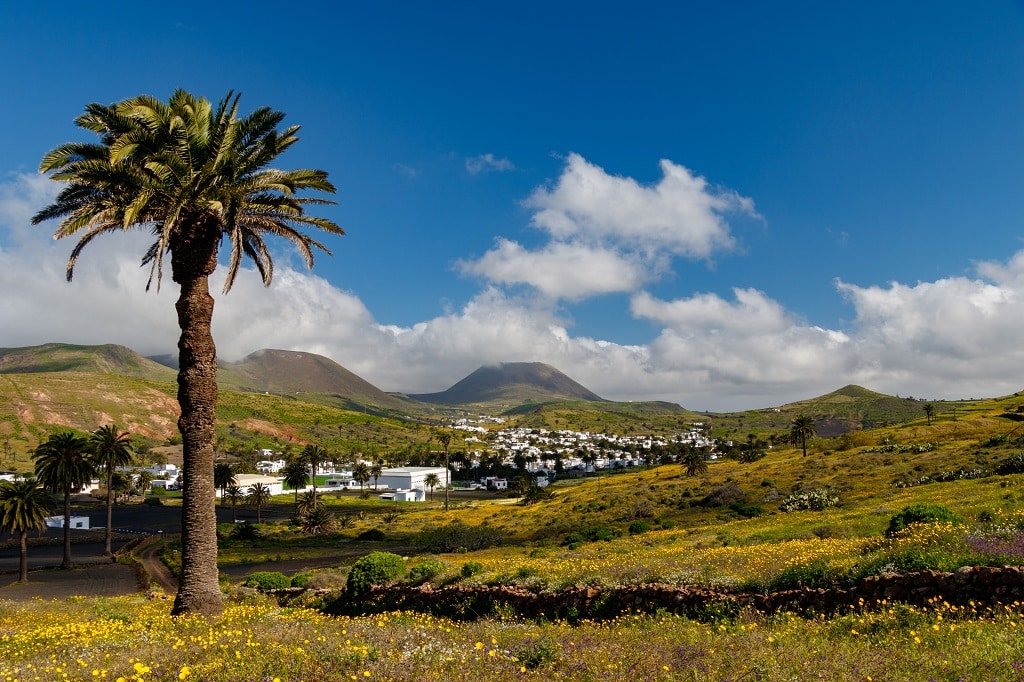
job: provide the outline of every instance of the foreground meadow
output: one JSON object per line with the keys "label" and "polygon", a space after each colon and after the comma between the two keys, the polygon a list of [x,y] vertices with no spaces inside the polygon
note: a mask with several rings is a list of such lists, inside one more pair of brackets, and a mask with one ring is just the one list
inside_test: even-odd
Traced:
{"label": "foreground meadow", "polygon": [[212,681],[387,680],[597,680],[621,678],[643,680],[1024,680],[1024,614],[1016,607],[987,612],[938,604],[924,609],[890,605],[871,612],[854,612],[827,620],[745,613],[730,620],[699,622],[671,616],[627,615],[605,623],[585,622],[575,625],[493,618],[466,623],[411,613],[391,613],[370,617],[329,617],[312,610],[284,608],[250,595],[233,600],[221,618],[209,621],[194,617],[170,618],[167,600],[141,597],[80,598],[20,605],[0,601],[0,680],[208,680]]}

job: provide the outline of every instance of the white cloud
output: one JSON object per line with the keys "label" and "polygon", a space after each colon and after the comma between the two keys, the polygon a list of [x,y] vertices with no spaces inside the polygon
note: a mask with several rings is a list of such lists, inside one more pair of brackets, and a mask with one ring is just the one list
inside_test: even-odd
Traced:
{"label": "white cloud", "polygon": [[495,171],[507,171],[514,170],[515,167],[511,161],[506,158],[500,158],[496,157],[491,153],[488,153],[465,159],[465,166],[468,173],[475,175],[486,172]]}
{"label": "white cloud", "polygon": [[752,201],[731,191],[711,189],[706,180],[669,161],[661,161],[663,178],[653,186],[644,186],[630,178],[612,176],[575,153],[570,155],[554,188],[538,187],[524,203],[534,211],[531,223],[548,234],[550,241],[532,252],[510,240],[499,240],[496,247],[477,260],[460,262],[462,272],[482,277],[493,283],[531,285],[546,296],[576,300],[612,292],[635,292],[644,284],[668,272],[672,257],[710,258],[714,252],[731,250],[735,244],[725,217],[728,213],[757,217]]}
{"label": "white cloud", "polygon": [[531,223],[560,240],[575,239],[591,243],[611,243],[636,251],[666,250],[676,255],[707,259],[715,250],[728,250],[734,246],[734,240],[723,216],[730,213],[756,216],[752,201],[730,190],[713,190],[704,178],[694,175],[686,168],[664,159],[660,162],[663,178],[653,186],[644,186],[631,178],[610,175],[578,154],[570,154],[562,175],[553,188],[538,187],[525,202],[527,206],[536,210]]}
{"label": "white cloud", "polygon": [[463,273],[481,276],[495,283],[507,285],[528,284],[552,299],[563,298],[573,300],[596,294],[633,291],[650,278],[650,272],[640,258],[604,248],[581,244],[553,242],[538,250],[531,251],[512,241],[499,239],[496,247],[476,261],[459,261],[458,266]]}

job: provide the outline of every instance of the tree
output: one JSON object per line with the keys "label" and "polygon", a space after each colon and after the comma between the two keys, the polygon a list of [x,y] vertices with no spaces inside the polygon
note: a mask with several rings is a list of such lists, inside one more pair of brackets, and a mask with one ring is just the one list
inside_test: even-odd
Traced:
{"label": "tree", "polygon": [[682,452],[681,456],[683,465],[687,476],[693,477],[705,474],[708,470],[708,464],[703,448],[691,447]]}
{"label": "tree", "polygon": [[310,512],[318,507],[323,506],[323,502],[319,493],[306,492],[296,497],[296,515],[301,517],[309,514]]}
{"label": "tree", "polygon": [[450,487],[449,474],[449,448],[452,438],[452,433],[445,431],[440,433],[437,437],[443,448],[445,465],[445,502],[444,507],[445,511],[449,511],[449,491]]}
{"label": "tree", "polygon": [[374,489],[377,490],[377,483],[380,476],[382,475],[383,467],[382,463],[379,461],[370,467],[370,474],[373,479],[374,483]]}
{"label": "tree", "polygon": [[213,475],[214,475],[214,487],[221,490],[221,499],[223,504],[226,491],[229,486],[237,484],[237,479],[234,470],[230,464],[223,462],[214,465]]}
{"label": "tree", "polygon": [[930,427],[932,419],[935,412],[935,406],[931,403],[925,403],[923,407],[925,413],[927,418],[927,422]]}
{"label": "tree", "polygon": [[32,530],[45,530],[47,517],[54,511],[54,500],[46,491],[39,487],[35,478],[30,478],[13,482],[8,481],[0,482],[0,527],[12,534],[18,533],[20,537],[20,559],[19,582],[24,583],[28,582],[27,562],[27,533]]}
{"label": "tree", "polygon": [[816,434],[816,428],[813,418],[801,415],[791,422],[790,437],[794,443],[799,442],[802,448],[803,456],[806,457],[807,453],[807,440]]}
{"label": "tree", "polygon": [[250,488],[246,496],[246,502],[251,506],[255,507],[257,512],[257,525],[262,523],[261,511],[263,507],[270,502],[272,498],[270,488],[266,485],[262,483],[255,483]]}
{"label": "tree", "polygon": [[170,260],[171,278],[180,288],[175,306],[180,330],[178,392],[186,485],[183,491],[181,577],[171,614],[217,615],[224,609],[218,581],[215,504],[213,474],[215,412],[217,401],[217,358],[211,328],[214,303],[207,281],[216,268],[222,240],[231,244],[223,292],[229,292],[245,258],[252,260],[266,286],[273,280],[273,262],[265,236],[273,235],[294,243],[310,268],[315,248],[330,253],[326,247],[301,230],[312,227],[333,234],[344,234],[334,222],[307,214],[306,205],[330,203],[322,199],[297,196],[304,190],[334,193],[325,171],[306,169],[286,171],[269,168],[277,158],[297,141],[298,125],[278,130],[285,114],[264,107],[239,117],[239,96],[230,92],[217,105],[179,89],[165,102],[145,94],[108,105],[90,103],[74,123],[98,136],[99,141],[62,144],[45,155],[39,169],[65,185],[54,202],[33,216],[33,224],[60,219],[54,238],[80,237],[68,260],[66,275],[70,282],[79,253],[99,235],[137,229],[151,231],[156,238],[142,258],[159,290],[165,258]]}
{"label": "tree", "polygon": [[425,476],[424,480],[424,484],[430,489],[430,499],[432,502],[433,496],[433,491],[436,486],[440,484],[439,476],[435,473],[430,473]]}
{"label": "tree", "polygon": [[363,491],[363,485],[371,479],[370,469],[365,462],[357,462],[353,468],[353,479],[359,483],[361,492]]}
{"label": "tree", "polygon": [[309,469],[311,473],[312,485],[314,496],[316,492],[316,479],[318,467],[327,459],[327,451],[318,445],[310,444],[305,447],[300,455],[300,459]]}
{"label": "tree", "polygon": [[144,495],[151,488],[151,484],[153,480],[153,474],[149,471],[143,470],[138,473],[138,484],[141,491]]}
{"label": "tree", "polygon": [[64,550],[61,569],[72,569],[70,528],[71,522],[71,494],[88,484],[96,472],[89,457],[89,443],[87,439],[69,432],[61,432],[52,435],[37,447],[35,453],[35,473],[43,487],[51,493],[63,495],[64,505]]}
{"label": "tree", "polygon": [[[305,488],[309,480],[309,475],[305,464],[298,458],[293,457],[286,465],[282,471],[284,483],[289,487],[293,489],[295,498],[296,512],[298,515],[298,498],[300,490]],[[317,499],[314,491],[314,500]]]}
{"label": "tree", "polygon": [[232,511],[232,522],[237,524],[236,509],[237,503],[243,500],[243,495],[240,487],[236,485],[229,485],[225,491],[225,496],[228,502],[230,503]]}
{"label": "tree", "polygon": [[125,467],[132,463],[134,455],[129,432],[119,432],[115,424],[100,426],[89,436],[89,447],[93,465],[104,472],[106,480],[107,497],[106,504],[106,525],[104,535],[104,553],[107,557],[112,555],[112,512],[115,499],[113,481],[115,470],[120,467]]}

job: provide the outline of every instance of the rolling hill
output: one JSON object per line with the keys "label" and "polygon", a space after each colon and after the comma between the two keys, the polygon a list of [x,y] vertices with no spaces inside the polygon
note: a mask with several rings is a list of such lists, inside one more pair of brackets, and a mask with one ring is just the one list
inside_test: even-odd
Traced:
{"label": "rolling hill", "polygon": [[503,405],[505,409],[526,403],[538,403],[571,400],[605,402],[604,399],[573,380],[552,366],[542,363],[515,362],[481,367],[446,390],[438,393],[411,395],[413,399],[429,403],[452,406],[485,405]]}
{"label": "rolling hill", "polygon": [[174,381],[177,374],[174,370],[147,358],[124,346],[111,344],[92,346],[55,343],[50,343],[37,346],[17,348],[0,348],[0,374],[44,373],[73,371],[112,374],[157,381]]}

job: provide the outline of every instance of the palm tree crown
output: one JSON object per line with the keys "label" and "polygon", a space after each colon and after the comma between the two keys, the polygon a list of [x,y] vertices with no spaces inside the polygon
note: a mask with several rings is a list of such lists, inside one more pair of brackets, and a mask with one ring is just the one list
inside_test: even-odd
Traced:
{"label": "palm tree crown", "polygon": [[50,492],[64,495],[64,552],[61,567],[67,569],[72,568],[70,531],[71,513],[71,496],[73,492],[80,489],[90,482],[95,472],[93,465],[89,457],[90,448],[87,439],[69,432],[61,432],[52,435],[37,447],[35,453],[35,473],[43,487]]}
{"label": "palm tree crown", "polygon": [[24,480],[12,482],[6,481],[0,483],[0,527],[12,534],[16,533],[20,535],[21,554],[20,563],[19,582],[27,582],[27,533],[32,530],[44,530],[46,526],[46,519],[54,510],[53,498],[39,486],[35,478],[29,478]]}
{"label": "palm tree crown", "polygon": [[807,456],[807,440],[814,437],[816,430],[814,419],[808,416],[801,415],[791,422],[790,437],[801,444],[803,456]]}
{"label": "palm tree crown", "polygon": [[251,259],[266,285],[270,284],[274,268],[265,236],[279,236],[293,243],[311,267],[315,248],[328,252],[327,248],[300,230],[311,227],[333,234],[344,234],[334,222],[305,213],[307,205],[329,203],[322,199],[296,196],[300,191],[335,192],[324,171],[305,169],[286,171],[269,168],[276,158],[297,141],[298,126],[277,129],[285,116],[264,106],[245,116],[238,116],[239,96],[230,93],[216,105],[178,89],[167,102],[145,95],[108,105],[90,104],[75,123],[98,136],[99,142],[64,144],[45,154],[39,169],[65,185],[53,203],[32,217],[34,223],[57,218],[56,238],[78,236],[65,272],[70,281],[79,253],[99,235],[137,229],[150,230],[155,239],[141,259],[159,288],[165,257],[169,253],[172,280],[181,287],[176,306],[180,331],[178,392],[181,414],[178,424],[183,443],[182,577],[171,613],[219,614],[224,607],[218,583],[213,463],[217,360],[211,329],[213,306],[208,279],[216,267],[218,250],[225,236],[231,246],[223,292],[229,291],[245,258]]}

